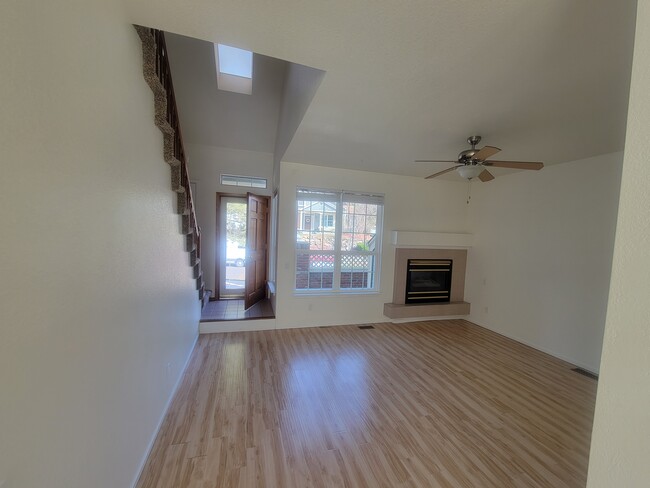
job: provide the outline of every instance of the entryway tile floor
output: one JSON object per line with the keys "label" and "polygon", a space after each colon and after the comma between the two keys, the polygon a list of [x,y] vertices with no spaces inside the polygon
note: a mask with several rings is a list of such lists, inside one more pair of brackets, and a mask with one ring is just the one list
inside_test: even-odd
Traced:
{"label": "entryway tile floor", "polygon": [[209,301],[202,310],[201,318],[201,322],[216,321],[241,320],[249,320],[267,318],[275,318],[269,299],[264,299],[254,305],[248,310],[244,310],[244,300],[230,299],[226,300]]}

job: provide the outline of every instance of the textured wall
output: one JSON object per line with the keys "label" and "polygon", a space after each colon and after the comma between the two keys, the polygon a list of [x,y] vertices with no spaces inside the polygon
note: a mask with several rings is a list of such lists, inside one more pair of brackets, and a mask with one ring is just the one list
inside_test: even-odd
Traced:
{"label": "textured wall", "polygon": [[637,27],[620,203],[610,293],[591,451],[588,488],[624,487],[628,488],[647,487],[650,482],[650,311],[650,165],[648,161],[648,133],[650,129],[650,21],[650,2],[639,1],[638,6]]}
{"label": "textured wall", "polygon": [[0,66],[2,175],[0,182],[0,479],[7,481],[3,488],[123,488],[131,485],[198,333],[199,303],[170,188],[170,171],[162,157],[162,135],[153,122],[153,95],[143,79],[139,39],[114,2],[0,2]]}
{"label": "textured wall", "polygon": [[470,320],[593,371],[598,371],[605,320],[616,220],[622,153],[546,167],[539,172],[527,171],[498,178],[489,183],[475,186],[470,207],[470,228],[474,235],[474,247],[469,251],[466,293],[466,299],[473,305]]}

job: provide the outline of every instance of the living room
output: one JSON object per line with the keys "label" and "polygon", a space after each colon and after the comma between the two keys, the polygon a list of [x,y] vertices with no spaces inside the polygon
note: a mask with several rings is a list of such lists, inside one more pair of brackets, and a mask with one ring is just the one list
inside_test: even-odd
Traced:
{"label": "living room", "polygon": [[[392,301],[396,252],[392,231],[471,234],[464,294],[480,336],[495,344],[493,331],[600,374],[592,440],[579,439],[591,453],[587,487],[643,486],[648,478],[648,253],[647,131],[650,99],[647,94],[650,10],[644,3],[547,4],[503,2],[473,5],[339,2],[323,4],[260,3],[251,8],[238,2],[181,4],[166,1],[138,0],[131,2],[67,2],[63,6],[9,1],[0,6],[3,110],[0,116],[6,171],[2,180],[3,212],[0,367],[0,487],[133,487],[198,338],[199,304],[169,186],[169,169],[163,162],[161,134],[153,123],[153,95],[142,78],[142,51],[132,24],[151,26],[213,42],[224,42],[327,72],[283,160],[265,157],[280,195],[278,240],[276,325],[313,328],[278,332],[300,338],[310,331],[332,339],[337,346],[375,344],[374,360],[386,360],[393,344],[376,339],[390,330],[415,331],[412,340],[426,348],[432,344],[422,325],[389,325],[382,309]],[[295,294],[296,187],[378,193],[385,198],[378,293],[337,297]],[[469,135],[482,135],[482,144],[502,147],[503,160],[544,161],[542,171],[495,173],[495,181],[467,183],[454,173],[425,181],[438,167],[413,164],[417,158],[454,159]],[[431,347],[409,370],[420,386],[421,366],[443,357],[468,384],[481,385],[480,361],[468,373],[454,351]],[[417,395],[403,395],[400,368],[372,370],[372,380],[392,382],[393,419],[410,410]],[[295,370],[319,377],[318,365],[300,370],[300,354],[314,350],[295,346]],[[528,349],[504,339],[502,351],[512,350],[522,365]],[[243,350],[234,340],[223,358],[240,365]],[[348,354],[342,366],[352,373],[364,372],[358,356]],[[400,461],[417,480],[425,477],[421,464]],[[335,466],[337,449],[323,449],[322,465]],[[276,350],[260,347],[253,358],[272,358]],[[363,403],[363,390],[349,389],[357,394],[347,413]],[[253,382],[269,389],[263,366]],[[309,378],[283,383],[288,394]],[[505,377],[486,370],[486,376],[503,387]],[[186,451],[199,473],[203,457]],[[371,461],[373,450],[363,440],[358,445]],[[236,462],[257,454],[236,450]],[[433,406],[438,390],[422,391]],[[236,408],[242,389],[231,383]],[[376,330],[360,330],[353,324],[377,324]],[[277,437],[262,439],[272,453]],[[478,454],[474,462],[489,467],[490,460]],[[533,370],[517,373],[544,382]],[[467,351],[486,354],[470,340]],[[403,68],[428,64],[418,74]],[[351,442],[342,430],[339,446]],[[168,452],[188,450],[183,442]],[[359,373],[338,389],[363,378]],[[353,80],[343,70],[365,76]],[[399,466],[388,462],[369,466]]]}

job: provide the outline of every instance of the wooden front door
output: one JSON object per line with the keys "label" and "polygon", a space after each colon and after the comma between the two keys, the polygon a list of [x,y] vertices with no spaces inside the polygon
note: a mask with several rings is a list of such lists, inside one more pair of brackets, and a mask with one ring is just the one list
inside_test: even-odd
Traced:
{"label": "wooden front door", "polygon": [[260,300],[265,297],[266,293],[268,245],[268,198],[247,193],[247,224],[245,286],[245,309],[249,308]]}

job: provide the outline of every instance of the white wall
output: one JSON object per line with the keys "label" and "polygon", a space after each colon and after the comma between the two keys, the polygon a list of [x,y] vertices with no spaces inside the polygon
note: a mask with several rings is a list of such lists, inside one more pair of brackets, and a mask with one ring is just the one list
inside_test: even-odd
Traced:
{"label": "white wall", "polygon": [[278,187],[281,161],[288,147],[323,79],[325,72],[317,69],[293,63],[287,63],[283,91],[278,120],[274,153],[274,174],[273,188]]}
{"label": "white wall", "polygon": [[3,488],[124,488],[132,484],[198,333],[199,304],[170,189],[169,167],[162,160],[162,136],[153,123],[153,95],[143,80],[140,43],[136,33],[123,16],[117,2],[31,2],[7,1],[0,3],[0,50],[2,109],[0,113],[0,140],[2,167],[0,182],[0,465],[0,481],[7,480]]}
{"label": "white wall", "polygon": [[[187,144],[198,144],[262,152],[273,152],[275,143],[287,62],[257,54],[253,54],[253,70],[252,93],[248,95],[218,89],[213,42],[167,33],[166,40],[184,141]],[[224,44],[239,46],[228,41]]]}
{"label": "white wall", "polygon": [[598,371],[607,302],[622,159],[621,152],[548,167],[538,172],[521,172],[497,178],[489,183],[474,186],[470,210],[471,228],[475,235],[475,245],[468,254],[466,298],[472,305],[471,321],[593,371]]}
{"label": "white wall", "polygon": [[[276,323],[278,328],[374,322],[383,322],[387,320],[383,313],[383,304],[392,300],[395,248],[390,242],[390,231],[397,230],[459,232],[466,232],[466,184],[445,181],[434,181],[418,178],[322,167],[283,162],[281,166],[280,187],[278,247],[278,289],[276,309]],[[295,192],[297,186],[385,193],[385,203],[380,281],[380,292],[372,295],[324,296],[296,296],[293,291],[295,286]]]}
{"label": "white wall", "polygon": [[648,487],[650,478],[650,361],[650,165],[648,161],[648,133],[650,129],[650,16],[650,2],[639,1],[638,6],[636,35],[625,152],[612,276],[591,450],[588,483],[589,488],[619,487],[634,488]]}
{"label": "white wall", "polygon": [[[271,153],[233,149],[204,145],[189,144],[185,146],[189,157],[188,169],[191,181],[196,182],[196,190],[195,201],[197,216],[202,233],[202,251],[201,264],[204,278],[207,288],[216,291],[215,284],[216,220],[216,192],[245,195],[248,191],[260,195],[271,195],[271,189],[273,174],[273,154]],[[266,189],[225,186],[220,184],[220,174],[230,174],[266,178],[268,185]]]}

